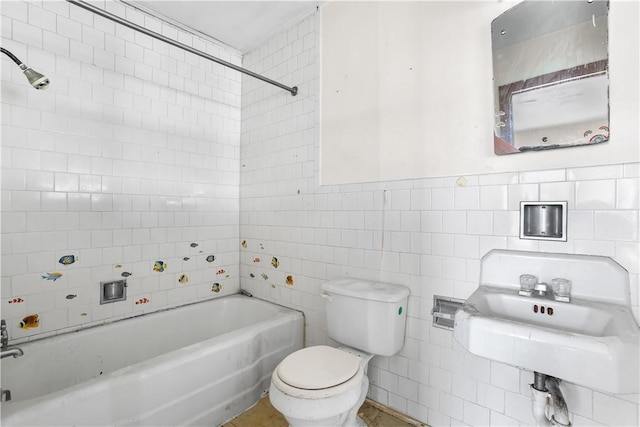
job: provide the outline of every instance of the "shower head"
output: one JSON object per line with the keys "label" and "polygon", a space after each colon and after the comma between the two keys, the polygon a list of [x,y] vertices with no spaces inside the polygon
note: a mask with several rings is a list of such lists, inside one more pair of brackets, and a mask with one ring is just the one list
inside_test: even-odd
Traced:
{"label": "shower head", "polygon": [[24,74],[27,78],[29,82],[34,88],[39,89],[44,89],[48,88],[50,82],[48,78],[40,73],[28,67],[22,70]]}
{"label": "shower head", "polygon": [[25,75],[32,86],[37,89],[46,89],[49,85],[50,82],[48,78],[40,73],[28,67],[23,63],[14,55],[9,51],[5,49],[0,47],[0,51],[8,56],[18,65]]}

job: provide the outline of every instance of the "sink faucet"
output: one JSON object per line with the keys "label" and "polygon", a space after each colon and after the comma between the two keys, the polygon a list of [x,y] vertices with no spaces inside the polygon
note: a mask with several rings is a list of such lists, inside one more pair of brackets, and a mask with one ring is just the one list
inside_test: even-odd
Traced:
{"label": "sink faucet", "polygon": [[534,287],[534,292],[536,296],[540,296],[542,297],[546,296],[548,289],[548,285],[545,283],[536,283]]}
{"label": "sink faucet", "polygon": [[530,297],[538,297],[550,299],[560,302],[571,302],[571,281],[563,278],[553,278],[551,287],[545,282],[538,283],[535,276],[527,274],[520,275],[520,290],[518,291],[519,295]]}

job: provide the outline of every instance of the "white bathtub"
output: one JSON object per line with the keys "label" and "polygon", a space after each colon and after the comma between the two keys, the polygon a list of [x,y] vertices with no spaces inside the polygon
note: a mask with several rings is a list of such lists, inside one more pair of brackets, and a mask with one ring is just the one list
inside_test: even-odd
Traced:
{"label": "white bathtub", "polygon": [[20,345],[24,352],[23,357],[2,359],[2,390],[10,390],[12,401],[2,403],[2,426],[66,425],[139,426],[219,425],[254,404],[269,387],[271,374],[276,365],[288,354],[303,347],[303,318],[301,313],[249,297],[233,295],[125,320]]}

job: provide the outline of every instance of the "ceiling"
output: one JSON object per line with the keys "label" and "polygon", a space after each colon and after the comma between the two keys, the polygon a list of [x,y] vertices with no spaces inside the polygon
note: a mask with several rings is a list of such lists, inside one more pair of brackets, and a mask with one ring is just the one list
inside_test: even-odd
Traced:
{"label": "ceiling", "polygon": [[281,1],[259,1],[229,0],[224,1],[210,0],[128,0],[127,3],[162,18],[167,18],[172,21],[195,30],[215,39],[244,53],[248,52],[256,48],[277,32],[297,22],[314,11],[323,1],[295,0]]}

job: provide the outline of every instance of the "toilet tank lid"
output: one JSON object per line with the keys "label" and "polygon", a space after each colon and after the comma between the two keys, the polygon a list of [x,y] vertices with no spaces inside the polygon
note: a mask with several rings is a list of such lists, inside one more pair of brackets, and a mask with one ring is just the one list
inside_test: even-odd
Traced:
{"label": "toilet tank lid", "polygon": [[322,285],[322,290],[327,293],[347,296],[375,301],[388,302],[398,302],[408,297],[410,293],[409,289],[405,286],[387,283],[367,281],[358,279],[344,278],[327,282]]}

